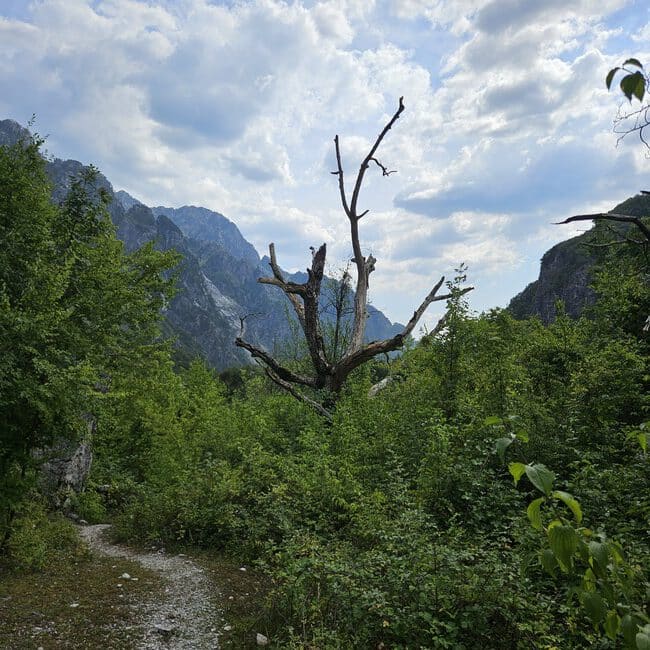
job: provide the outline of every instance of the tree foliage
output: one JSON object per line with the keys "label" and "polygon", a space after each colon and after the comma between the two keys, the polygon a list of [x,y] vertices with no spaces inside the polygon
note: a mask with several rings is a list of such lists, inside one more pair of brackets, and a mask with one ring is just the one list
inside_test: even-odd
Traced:
{"label": "tree foliage", "polygon": [[34,138],[0,149],[0,355],[0,536],[5,534],[8,521],[24,489],[37,450],[44,450],[58,438],[74,439],[83,434],[97,395],[109,388],[113,374],[143,346],[153,345],[160,311],[169,282],[160,275],[172,263],[172,255],[156,253],[150,245],[130,256],[125,255],[106,211],[107,196],[96,184],[97,172],[91,168],[78,178],[71,179],[70,189],[62,205],[53,204],[45,160],[40,153],[41,140]]}

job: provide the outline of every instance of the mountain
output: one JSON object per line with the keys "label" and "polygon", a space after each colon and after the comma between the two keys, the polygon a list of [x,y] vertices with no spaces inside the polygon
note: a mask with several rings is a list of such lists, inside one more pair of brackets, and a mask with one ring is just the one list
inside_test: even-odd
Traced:
{"label": "mountain", "polygon": [[[589,231],[554,246],[545,253],[541,260],[539,278],[530,284],[520,293],[511,300],[508,309],[516,318],[524,319],[536,315],[547,325],[556,319],[556,302],[560,299],[564,304],[565,312],[572,317],[579,317],[586,308],[594,304],[597,296],[591,286],[593,272],[601,256],[600,250],[592,244],[601,240],[610,241],[615,234],[621,235],[633,230],[633,226],[608,222],[599,222]],[[613,213],[641,217],[650,216],[650,196],[639,194],[619,204],[610,211]]]}
{"label": "mountain", "polygon": [[[273,352],[285,347],[292,336],[292,323],[287,309],[288,301],[279,289],[256,282],[260,276],[271,275],[267,259],[261,259],[252,244],[243,237],[235,224],[221,214],[201,207],[189,206],[174,208],[159,206],[150,208],[124,191],[115,191],[108,179],[99,173],[97,183],[111,199],[108,209],[118,235],[128,251],[134,251],[151,240],[159,250],[175,250],[183,256],[177,271],[177,292],[165,311],[164,331],[175,337],[179,356],[184,360],[200,355],[211,365],[219,370],[251,363],[249,354],[233,344],[240,331],[242,317],[246,317],[246,337],[249,342]],[[53,199],[60,202],[66,195],[72,179],[83,171],[84,165],[78,161],[53,159],[47,162],[48,173],[53,183]],[[402,329],[401,325],[391,323],[381,312],[370,306],[367,333],[367,340],[391,337]],[[28,131],[12,120],[0,121],[0,144],[10,144],[30,136]],[[286,274],[296,281],[306,274]]]}
{"label": "mountain", "polygon": [[186,206],[179,208],[171,208],[159,206],[151,208],[156,216],[164,215],[174,222],[188,238],[199,241],[209,242],[217,244],[229,252],[231,257],[244,260],[253,265],[259,264],[260,259],[255,247],[243,237],[235,224],[221,214],[202,207]]}

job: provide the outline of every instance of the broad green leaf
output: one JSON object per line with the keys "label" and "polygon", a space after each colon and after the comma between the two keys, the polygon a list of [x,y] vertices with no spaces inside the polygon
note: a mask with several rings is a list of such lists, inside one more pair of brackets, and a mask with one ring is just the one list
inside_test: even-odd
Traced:
{"label": "broad green leaf", "polygon": [[578,524],[582,521],[582,513],[580,505],[578,501],[570,494],[566,492],[560,491],[554,491],[552,496],[555,498],[560,500],[566,505],[570,508]]}
{"label": "broad green leaf", "polygon": [[644,632],[640,632],[636,634],[636,644],[637,650],[650,650],[650,634]]}
{"label": "broad green leaf", "polygon": [[523,430],[520,430],[516,432],[516,437],[523,442],[528,443],[529,441],[529,435],[527,431]]}
{"label": "broad green leaf", "polygon": [[643,66],[638,59],[634,58],[628,58],[623,64],[624,66],[630,64],[640,68],[643,68]]}
{"label": "broad green leaf", "polygon": [[639,431],[637,437],[638,441],[645,455],[646,451],[647,453],[648,439],[648,433],[646,433],[642,431]]}
{"label": "broad green leaf", "polygon": [[548,533],[549,543],[551,549],[558,560],[562,568],[567,571],[572,567],[572,557],[577,547],[579,539],[577,533],[573,527],[565,525],[555,525],[549,529]]}
{"label": "broad green leaf", "polygon": [[609,91],[611,84],[615,75],[620,69],[620,67],[615,67],[609,71],[606,77],[606,86]]}
{"label": "broad green leaf", "polygon": [[635,646],[635,642],[636,634],[638,629],[638,625],[634,619],[630,614],[626,614],[621,621],[621,630],[625,641],[627,645],[631,646]]}
{"label": "broad green leaf", "polygon": [[498,416],[490,416],[486,418],[485,417],[484,424],[486,426],[493,426],[498,425],[503,423],[503,419]]}
{"label": "broad green leaf", "polygon": [[634,73],[626,75],[620,82],[620,88],[628,100],[630,101],[634,95],[641,102],[645,93],[645,78],[641,72],[638,71]]}
{"label": "broad green leaf", "polygon": [[604,624],[604,628],[605,632],[610,639],[615,640],[621,625],[621,620],[616,611],[612,610],[607,613],[607,615]]}
{"label": "broad green leaf", "polygon": [[496,449],[500,458],[501,462],[505,462],[505,452],[508,447],[512,444],[514,438],[508,437],[503,437],[496,440]]}
{"label": "broad green leaf", "polygon": [[541,497],[536,499],[530,503],[527,509],[527,515],[530,521],[532,526],[537,530],[542,530],[542,523],[540,510],[542,503],[546,501],[545,497]]}
{"label": "broad green leaf", "polygon": [[583,586],[586,591],[594,591],[596,583],[596,577],[594,573],[590,567],[585,572],[582,583]]}
{"label": "broad green leaf", "polygon": [[554,473],[549,470],[542,464],[537,464],[533,465],[525,465],[525,471],[527,476],[533,485],[539,490],[547,496],[550,496],[555,476]]}
{"label": "broad green leaf", "polygon": [[555,577],[555,571],[558,567],[558,563],[551,549],[549,548],[543,550],[540,554],[540,563],[545,570],[552,576]]}
{"label": "broad green leaf", "polygon": [[603,621],[606,615],[606,609],[605,604],[601,596],[596,592],[584,592],[582,599],[582,604],[587,616],[595,627],[601,622]]}
{"label": "broad green leaf", "polygon": [[590,541],[588,545],[589,551],[597,567],[602,571],[606,570],[609,558],[609,553],[607,544],[595,541]]}
{"label": "broad green leaf", "polygon": [[509,471],[513,477],[515,485],[517,485],[519,481],[525,472],[526,467],[523,463],[517,462],[511,462],[508,466]]}

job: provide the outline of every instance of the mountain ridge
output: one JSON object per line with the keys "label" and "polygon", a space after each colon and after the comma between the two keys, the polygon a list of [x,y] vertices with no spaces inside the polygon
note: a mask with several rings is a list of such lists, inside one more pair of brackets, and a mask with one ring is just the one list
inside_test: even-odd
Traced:
{"label": "mountain ridge", "polygon": [[[271,274],[252,244],[242,236],[236,224],[220,213],[202,207],[188,206],[173,208],[162,206],[149,207],[123,190],[115,191],[109,180],[99,172],[96,183],[110,198],[108,210],[118,236],[129,253],[152,241],[159,250],[176,250],[183,257],[177,269],[177,291],[164,312],[164,332],[174,335],[179,356],[186,360],[199,354],[212,366],[219,370],[253,363],[248,353],[234,345],[234,340],[240,332],[242,318],[246,317],[246,336],[251,343],[273,352],[285,346],[294,328],[287,307],[286,297],[277,288],[258,283],[258,277]],[[80,174],[86,167],[82,162],[52,158],[47,161],[47,170],[53,185],[53,199],[59,203],[65,198],[72,178]],[[399,323],[392,323],[379,311],[369,305],[367,340],[390,337],[403,328]],[[30,132],[13,120],[1,120],[0,125],[0,145],[6,145],[31,138]]]}

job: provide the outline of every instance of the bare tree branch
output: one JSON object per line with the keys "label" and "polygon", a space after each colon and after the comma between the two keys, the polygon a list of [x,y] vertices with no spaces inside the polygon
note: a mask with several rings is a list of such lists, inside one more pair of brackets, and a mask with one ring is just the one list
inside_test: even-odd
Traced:
{"label": "bare tree branch", "polygon": [[350,218],[351,215],[346,196],[344,182],[344,175],[342,167],[339,139],[337,134],[334,139],[337,164],[337,171],[331,173],[338,176],[338,181],[341,201],[346,215]]}
{"label": "bare tree branch", "polygon": [[591,220],[595,221],[602,220],[607,220],[622,223],[632,223],[642,232],[646,239],[650,242],[650,229],[637,217],[629,215],[624,215],[612,213],[598,213],[596,214],[576,215],[568,218],[561,222],[557,222],[556,225],[560,225],[580,221],[587,221]]}
{"label": "bare tree branch", "polygon": [[274,243],[269,243],[269,256],[270,260],[269,265],[273,273],[275,282],[272,282],[271,279],[259,278],[260,283],[274,284],[283,289],[290,301],[301,325],[304,330],[304,309],[296,295],[300,291],[296,290],[299,285],[294,285],[294,283],[287,283],[277,262],[275,251]]}
{"label": "bare tree branch", "polygon": [[650,105],[645,105],[638,109],[630,111],[623,110],[621,105],[614,120],[614,125],[613,129],[614,133],[618,135],[617,142],[617,146],[627,135],[637,132],[640,140],[646,148],[650,149],[650,146],[645,137],[645,131],[650,125]]}
{"label": "bare tree branch", "polygon": [[268,367],[280,378],[293,383],[296,383],[310,387],[316,387],[316,382],[314,378],[298,374],[282,366],[269,354],[264,350],[253,345],[247,342],[240,337],[235,338],[235,345],[249,351],[252,357],[256,359],[260,359]]}
{"label": "bare tree branch", "polygon": [[397,170],[389,170],[380,162],[374,157],[372,157],[368,160],[374,162],[381,168],[383,177],[384,176],[389,176],[389,175],[397,172]]}
{"label": "bare tree branch", "polygon": [[[358,220],[367,213],[367,209],[360,216],[357,212],[357,206],[360,192],[366,171],[372,160],[380,167],[384,176],[388,175],[388,170],[375,158],[375,153],[388,132],[399,118],[404,109],[403,97],[400,96],[398,108],[392,117],[379,134],[369,152],[361,163],[354,187],[349,209],[344,200],[344,208],[350,221],[351,237],[354,259],[357,269],[357,284],[355,294],[353,329],[348,348],[345,354],[352,354],[362,348],[364,339],[366,319],[366,308],[368,297],[369,275],[373,271],[376,260],[370,255],[366,261],[362,253],[359,239]],[[340,152],[338,148],[338,135],[335,141],[337,145],[337,161],[340,166]]]}
{"label": "bare tree branch", "polygon": [[300,392],[290,383],[282,379],[269,368],[265,367],[265,372],[270,379],[275,383],[291,394],[295,398],[307,404],[330,422],[332,421],[332,414],[319,403]]}
{"label": "bare tree branch", "polygon": [[421,317],[432,302],[446,300],[454,296],[461,296],[471,291],[474,287],[467,287],[454,294],[446,294],[438,296],[437,293],[444,281],[444,275],[425,298],[421,304],[415,311],[411,319],[400,333],[389,339],[370,342],[357,351],[344,357],[335,369],[335,377],[341,376],[344,380],[350,372],[378,354],[394,351],[402,347],[407,337],[411,334]]}
{"label": "bare tree branch", "polygon": [[369,165],[371,159],[373,159],[378,148],[386,135],[405,109],[403,101],[403,97],[399,97],[399,105],[397,110],[391,119],[380,133],[375,141],[370,151],[361,163],[353,191],[350,207],[351,218],[356,218],[357,211],[356,210],[359,196],[365,173]]}

